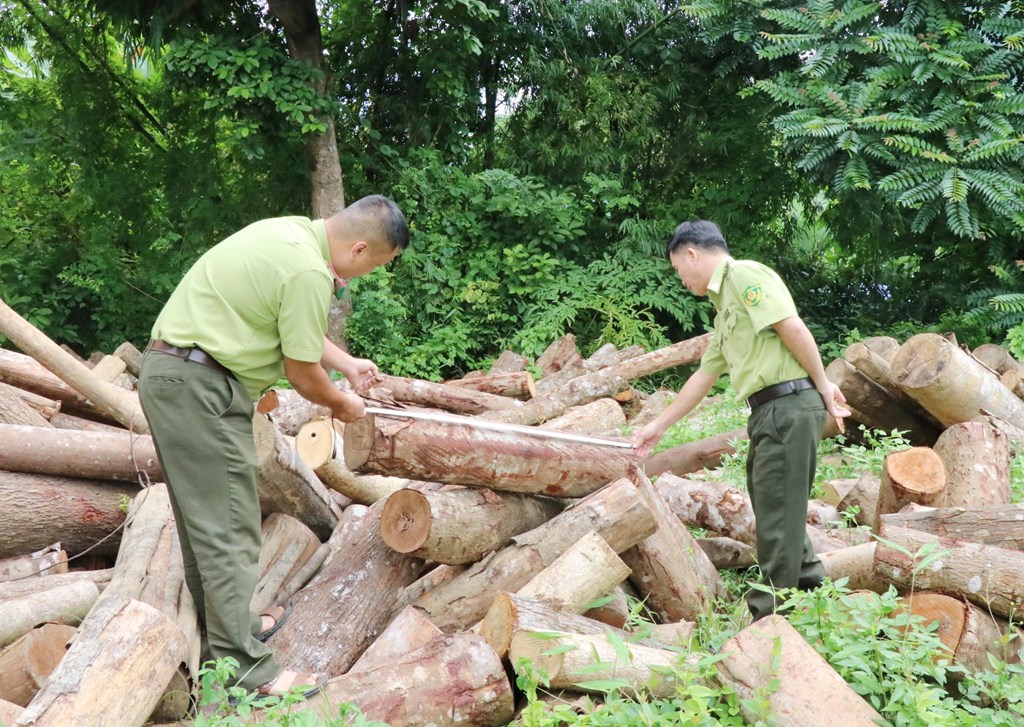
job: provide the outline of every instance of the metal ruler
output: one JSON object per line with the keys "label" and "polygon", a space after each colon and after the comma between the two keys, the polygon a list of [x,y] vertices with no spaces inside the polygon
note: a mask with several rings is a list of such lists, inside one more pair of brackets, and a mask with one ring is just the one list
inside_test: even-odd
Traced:
{"label": "metal ruler", "polygon": [[366,405],[365,411],[375,415],[463,425],[479,429],[506,432],[514,432],[537,437],[620,448],[634,449],[632,442],[624,442],[529,426],[489,421],[476,418],[445,414],[438,414],[420,411],[390,409]]}

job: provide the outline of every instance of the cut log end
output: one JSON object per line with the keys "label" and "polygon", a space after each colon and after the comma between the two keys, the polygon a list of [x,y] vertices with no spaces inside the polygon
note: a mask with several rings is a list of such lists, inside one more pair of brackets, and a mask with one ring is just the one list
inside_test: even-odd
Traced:
{"label": "cut log end", "polygon": [[497,595],[480,625],[480,634],[500,657],[507,654],[511,644],[513,633],[513,625],[516,620],[516,607],[512,598],[506,593],[502,592]]}
{"label": "cut log end", "polygon": [[335,431],[330,421],[326,420],[314,420],[303,425],[296,437],[295,446],[300,458],[314,470],[335,456]]}
{"label": "cut log end", "polygon": [[544,671],[550,680],[554,680],[561,672],[564,660],[564,654],[560,652],[552,653],[554,646],[561,646],[560,642],[553,642],[547,634],[539,635],[534,632],[524,631],[517,631],[511,638],[508,652],[513,662],[513,666],[521,659],[525,658],[531,662],[535,669]]}
{"label": "cut log end", "polygon": [[946,487],[946,474],[942,459],[929,447],[913,447],[908,449],[891,453],[886,458],[885,466],[891,479],[906,487],[909,483],[915,492],[924,495],[938,494]]}
{"label": "cut log end", "polygon": [[396,492],[388,497],[381,515],[381,537],[387,545],[397,552],[405,554],[416,551],[425,544],[429,536],[433,520],[429,501],[422,493],[411,489],[404,489]]}
{"label": "cut log end", "polygon": [[947,595],[937,593],[923,592],[901,599],[903,606],[909,610],[911,614],[921,617],[925,626],[938,620],[936,635],[949,650],[949,657],[956,653],[966,624],[967,616],[967,607],[962,601]]}
{"label": "cut log end", "polygon": [[271,412],[279,406],[279,398],[278,394],[275,390],[271,389],[262,396],[258,402],[256,407],[256,411],[261,414],[267,414]]}
{"label": "cut log end", "polygon": [[346,425],[343,449],[345,466],[350,470],[355,472],[368,461],[373,448],[376,425],[374,415],[367,414],[361,418]]}

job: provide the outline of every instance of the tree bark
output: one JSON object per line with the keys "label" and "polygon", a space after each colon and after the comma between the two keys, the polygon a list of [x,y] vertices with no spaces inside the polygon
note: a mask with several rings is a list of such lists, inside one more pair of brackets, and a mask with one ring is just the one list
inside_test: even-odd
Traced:
{"label": "tree bark", "polygon": [[424,646],[443,633],[414,607],[405,607],[398,614],[349,670],[349,674],[375,669],[400,660],[407,654]]}
{"label": "tree bark", "polygon": [[[284,435],[291,436],[296,436],[303,425],[313,420],[320,419],[332,420],[333,414],[329,408],[309,402],[293,390],[283,389],[271,389],[262,396],[257,404],[256,411],[267,416]],[[347,385],[342,386],[336,381],[336,386],[340,389],[348,389]]]}
{"label": "tree bark", "polygon": [[852,591],[872,591],[876,593],[884,593],[888,590],[889,582],[874,572],[874,554],[876,543],[871,542],[821,554],[820,559],[828,577],[834,581],[844,578],[848,579],[846,587]]}
{"label": "tree bark", "polygon": [[843,511],[853,508],[857,508],[855,519],[858,524],[873,527],[877,520],[877,511],[881,482],[880,478],[870,473],[864,473],[855,482],[852,488],[848,490],[836,506],[839,511]]}
{"label": "tree bark", "polygon": [[[123,497],[132,497],[138,492],[137,488],[115,483],[109,483],[8,472],[0,472],[0,520],[0,557],[12,557],[43,548],[59,540],[68,554],[75,555],[96,544],[95,554],[116,555],[121,536],[116,531],[126,517],[119,507]],[[106,536],[112,537],[97,545]]]}
{"label": "tree bark", "polygon": [[7,384],[0,383],[0,423],[5,424],[48,428],[52,426],[49,420],[38,411],[25,402],[21,395],[22,390]]}
{"label": "tree bark", "polygon": [[127,431],[120,427],[81,417],[79,417],[61,412],[57,412],[49,419],[49,424],[58,429],[66,430],[98,432],[105,433],[111,435],[117,434],[122,435]]}
{"label": "tree bark", "polygon": [[950,426],[944,431],[934,446],[934,450],[944,465],[946,476],[946,493],[941,505],[947,507],[978,507],[1009,504],[1011,499],[1011,460],[1009,442],[1004,434],[992,426],[976,422],[964,422]]}
{"label": "tree bark", "polygon": [[697,543],[705,553],[717,569],[740,569],[749,567],[757,563],[756,550],[753,546],[738,541],[728,537],[706,537],[697,539]]}
{"label": "tree bark", "polygon": [[295,518],[279,513],[273,513],[263,520],[261,535],[262,543],[258,567],[260,575],[250,606],[251,611],[259,613],[276,604],[286,602],[293,594],[285,591],[286,586],[320,549],[321,543],[311,530]]}
{"label": "tree bark", "polygon": [[409,489],[398,491],[389,497],[381,514],[381,537],[395,551],[433,562],[454,565],[475,562],[488,553],[506,546],[514,536],[537,527],[562,511],[564,503],[554,499],[530,497],[469,488],[427,493]]}
{"label": "tree bark", "polygon": [[301,460],[294,448],[264,415],[256,414],[253,419],[253,424],[258,466],[258,485],[261,508],[264,516],[274,512],[280,512],[296,518],[308,526],[318,537],[325,539],[329,537],[338,521],[341,509],[311,469]]}
{"label": "tree bark", "polygon": [[421,597],[455,578],[466,570],[466,566],[451,566],[442,564],[434,567],[405,589],[399,600],[399,607],[404,607],[415,602]]}
{"label": "tree bark", "polygon": [[1005,420],[1019,428],[1024,428],[1024,402],[1007,389],[991,371],[972,357],[937,334],[920,334],[906,341],[892,363],[893,380],[945,426],[967,421],[980,414],[989,414]]}
{"label": "tree bark", "polygon": [[969,421],[984,423],[996,428],[1006,436],[1012,453],[1016,455],[1024,451],[1024,430],[1001,419],[988,415],[980,415],[973,418]]}
{"label": "tree bark", "polygon": [[927,447],[914,447],[908,449],[891,452],[884,459],[876,516],[896,512],[909,503],[914,503],[927,506],[940,506],[944,503],[946,495],[946,471],[941,459],[935,451]]}
{"label": "tree bark", "polygon": [[20,580],[36,576],[48,576],[67,573],[67,555],[59,542],[26,555],[0,559],[0,581],[11,581]]}
{"label": "tree bark", "polygon": [[891,365],[893,359],[900,349],[900,343],[894,338],[886,336],[878,336],[863,339],[862,343],[886,361]]}
{"label": "tree bark", "polygon": [[665,389],[660,389],[648,397],[634,417],[630,418],[628,424],[635,429],[639,428],[653,421],[664,411],[677,395],[677,392]]}
{"label": "tree bark", "polygon": [[[875,571],[902,589],[930,590],[959,595],[993,613],[1007,618],[1019,613],[1024,601],[1024,553],[986,545],[946,538],[886,524],[881,530],[875,554]],[[885,542],[889,541],[916,554],[928,543],[935,543],[942,556],[915,574],[916,560]]]}
{"label": "tree bark", "polygon": [[126,362],[122,359],[114,356],[104,355],[91,370],[94,376],[103,381],[113,384],[118,377],[126,371]]}
{"label": "tree bark", "polygon": [[37,626],[48,622],[77,626],[88,613],[99,596],[99,590],[95,584],[85,579],[65,585],[59,585],[44,591],[5,600],[0,611],[0,647],[8,646]]}
{"label": "tree bark", "polygon": [[505,349],[499,356],[492,365],[487,373],[492,374],[498,374],[518,372],[525,370],[528,363],[528,359],[520,354]]}
{"label": "tree bark", "polygon": [[992,343],[987,343],[979,346],[973,350],[972,355],[975,359],[1000,376],[1007,372],[1018,369],[1020,365],[1008,351],[1000,345]]}
{"label": "tree bark", "polygon": [[550,564],[586,532],[594,530],[619,554],[655,532],[655,520],[639,493],[628,479],[623,478],[585,498],[539,527],[515,537],[510,545],[478,562],[454,578],[419,598],[413,604],[424,611],[435,624],[445,632],[467,628],[481,619],[496,594],[502,591],[515,592],[524,586],[536,572]]}
{"label": "tree bark", "polygon": [[543,428],[561,431],[571,431],[596,434],[612,431],[624,426],[626,422],[622,407],[618,402],[610,398],[602,398],[585,405],[570,408],[562,415],[545,423]]}
{"label": "tree bark", "polygon": [[633,359],[645,353],[643,348],[639,346],[633,346],[619,351],[610,344],[595,352],[590,358],[574,360],[558,371],[545,376],[537,384],[537,395],[547,395],[578,377]]}
{"label": "tree bark", "polygon": [[568,333],[550,344],[537,359],[536,364],[540,369],[543,377],[547,377],[576,361],[582,360],[577,348],[576,338],[572,333]]}
{"label": "tree bark", "polygon": [[728,655],[718,665],[719,680],[735,689],[741,701],[741,710],[749,722],[759,721],[760,717],[743,704],[747,699],[759,705],[763,699],[769,701],[769,711],[779,723],[791,727],[817,727],[821,724],[823,704],[828,706],[828,722],[831,727],[862,727],[879,723],[882,717],[838,675],[832,668],[796,631],[782,616],[770,615],[743,630],[720,649],[720,653]]}
{"label": "tree bark", "polygon": [[[60,412],[62,403],[58,400],[48,398],[19,387],[12,386],[4,383],[2,387],[6,387],[20,398],[23,403],[33,409],[45,419],[49,421]],[[2,354],[0,354],[0,369],[2,369]]]}
{"label": "tree bark", "polygon": [[140,474],[144,473],[155,481],[163,478],[151,437],[125,431],[118,433],[61,430],[50,427],[33,427],[0,423],[0,469],[18,472],[137,482]]}
{"label": "tree bark", "polygon": [[111,354],[121,359],[125,362],[127,371],[133,376],[137,378],[140,376],[143,359],[143,354],[130,342],[126,341],[119,345]]}
{"label": "tree bark", "polygon": [[858,372],[883,389],[888,396],[915,417],[935,428],[941,426],[935,419],[893,381],[890,362],[872,350],[862,342],[849,345],[844,354],[844,358],[858,370]]}
{"label": "tree bark", "polygon": [[76,632],[76,627],[62,624],[45,623],[22,636],[0,652],[0,698],[24,708],[45,684],[47,679],[65,654],[68,642]]}
{"label": "tree bark", "polygon": [[177,667],[186,657],[187,645],[176,625],[158,610],[146,604],[116,595],[105,595],[82,624],[78,637],[50,677],[44,689],[32,700],[15,725],[46,727],[79,724],[141,727],[148,719]]}
{"label": "tree bark", "polygon": [[1024,399],[1024,369],[1018,368],[1014,368],[1001,374],[1000,379],[1001,383],[1015,394],[1019,398]]}
{"label": "tree bark", "polygon": [[546,601],[560,609],[579,613],[585,611],[588,604],[609,593],[630,575],[630,569],[600,536],[592,531],[582,537],[549,565],[538,573],[518,591],[519,595]]}
{"label": "tree bark", "polygon": [[491,373],[469,378],[458,379],[447,382],[443,385],[521,400],[528,400],[533,398],[536,392],[534,379],[531,373],[527,371],[499,374]]}
{"label": "tree bark", "polygon": [[0,348],[0,381],[7,384],[52,401],[60,402],[62,411],[89,416],[93,418],[101,418],[107,421],[117,421],[110,417],[104,417],[83,395],[63,381],[30,356]]}
{"label": "tree bark", "polygon": [[[620,629],[624,628],[630,617],[630,605],[625,588],[629,586],[628,582],[617,585],[609,592],[597,600],[597,604],[582,613],[587,618]],[[630,588],[630,593],[635,593],[634,589]]]}
{"label": "tree bark", "polygon": [[0,601],[43,593],[53,588],[84,582],[93,583],[101,593],[111,580],[113,568],[100,570],[78,570],[50,576],[44,579],[26,579],[18,581],[0,582]]}
{"label": "tree bark", "polygon": [[493,411],[502,411],[523,407],[523,402],[505,396],[478,391],[469,390],[459,387],[420,380],[386,375],[381,375],[378,386],[389,391],[396,401],[431,408],[435,408],[466,415],[475,415]]}
{"label": "tree bark", "polygon": [[736,452],[733,442],[747,439],[746,429],[738,429],[723,434],[688,443],[648,456],[644,463],[645,472],[651,477],[656,477],[666,472],[681,476],[706,469],[713,469],[721,463],[722,456]]}
{"label": "tree bark", "polygon": [[1024,551],[1024,504],[1010,504],[1000,506],[965,508],[916,508],[882,516],[881,520],[883,527],[893,527],[906,528],[935,535],[970,541],[1013,550]]}
{"label": "tree bark", "polygon": [[380,515],[385,503],[379,502],[367,510],[363,516],[342,522],[330,538],[331,555],[315,578],[293,598],[293,608],[289,618],[268,642],[283,662],[303,671],[324,672],[333,676],[343,674],[386,627],[404,589],[423,573],[424,564],[417,559],[395,553],[380,539]]}
{"label": "tree bark", "polygon": [[0,724],[9,725],[13,725],[24,710],[19,706],[0,698]]}
{"label": "tree bark", "polygon": [[485,430],[466,424],[402,419],[369,415],[347,425],[344,441],[345,462],[349,469],[449,484],[483,487],[504,491],[570,497],[585,495],[624,475],[634,460],[627,450],[594,444],[543,438],[522,433]]}

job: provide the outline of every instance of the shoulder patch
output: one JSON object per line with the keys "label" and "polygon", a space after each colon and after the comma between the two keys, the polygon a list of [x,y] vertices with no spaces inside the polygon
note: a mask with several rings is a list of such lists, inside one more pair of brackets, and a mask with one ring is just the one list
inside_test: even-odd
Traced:
{"label": "shoulder patch", "polygon": [[761,284],[750,285],[745,288],[742,294],[742,300],[747,307],[757,307],[761,304],[763,297],[763,292]]}

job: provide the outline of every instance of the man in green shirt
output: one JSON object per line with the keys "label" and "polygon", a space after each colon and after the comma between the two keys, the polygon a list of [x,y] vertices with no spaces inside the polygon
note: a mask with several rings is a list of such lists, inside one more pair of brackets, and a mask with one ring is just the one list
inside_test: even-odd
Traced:
{"label": "man in green shirt", "polygon": [[239,662],[238,685],[274,697],[296,687],[309,694],[323,686],[323,677],[283,669],[263,642],[280,626],[288,611],[281,605],[257,617],[249,608],[258,577],[261,521],[252,420],[255,399],[283,375],[306,400],[328,407],[341,421],[354,421],[365,414],[361,397],[336,387],[323,367],[341,371],[355,392],[372,383],[378,369],[372,361],[354,358],[325,338],[331,298],[341,293],[347,279],[363,275],[393,260],[410,242],[405,216],[389,198],[371,195],[324,220],[289,217],[263,220],[248,226],[208,250],[184,276],[155,322],[140,378],[139,394],[167,483],[185,563],[186,580],[206,629],[212,657],[232,657]]}
{"label": "man in green shirt", "polygon": [[[827,379],[814,338],[798,315],[788,289],[774,271],[756,262],[733,260],[719,227],[705,220],[680,223],[667,247],[667,255],[684,286],[696,295],[708,295],[717,308],[713,337],[697,371],[686,382],[673,403],[654,421],[633,434],[638,458],[646,457],[669,427],[691,411],[705,397],[721,374],[728,372],[737,397],[746,399],[751,412],[748,424],[750,443],[747,464],[747,483],[756,522],[758,559],[764,585],[776,588],[795,587],[810,589],[819,586],[825,574],[806,534],[807,501],[815,473],[817,445],[823,429],[826,411],[838,419],[849,416],[841,390]],[[776,604],[774,594],[752,589],[746,596],[754,621],[774,612]]]}

